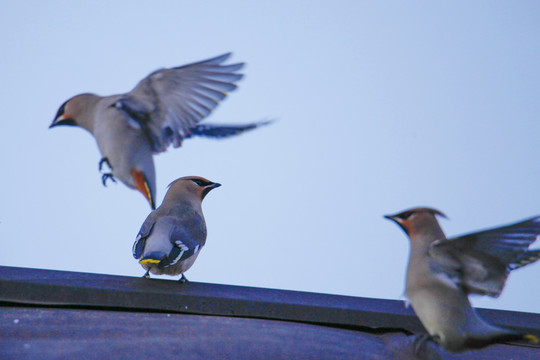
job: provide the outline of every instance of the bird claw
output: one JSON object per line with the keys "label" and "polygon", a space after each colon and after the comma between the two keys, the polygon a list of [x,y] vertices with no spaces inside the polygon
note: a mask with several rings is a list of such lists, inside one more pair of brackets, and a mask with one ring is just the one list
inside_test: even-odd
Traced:
{"label": "bird claw", "polygon": [[101,173],[103,165],[104,164],[106,164],[112,172],[112,167],[107,157],[104,157],[100,160],[99,165],[99,170]]}
{"label": "bird claw", "polygon": [[183,275],[185,274],[181,274],[181,278],[178,281],[181,283],[186,283],[190,281]]}
{"label": "bird claw", "polygon": [[150,279],[150,270],[147,270],[147,271],[143,276],[142,278]]}
{"label": "bird claw", "polygon": [[116,183],[116,179],[114,177],[112,173],[106,173],[102,175],[102,180],[103,186],[105,186],[106,188],[107,184],[106,183],[108,179],[112,180],[115,184]]}
{"label": "bird claw", "polygon": [[[102,180],[103,186],[105,186],[106,188],[107,184],[106,183],[108,179],[111,179],[115,184],[116,182],[116,181],[111,171],[110,173],[106,173],[102,174]],[[99,165],[99,170],[101,173],[104,164],[106,164],[112,172],[112,167],[107,157],[104,157],[100,160]]]}

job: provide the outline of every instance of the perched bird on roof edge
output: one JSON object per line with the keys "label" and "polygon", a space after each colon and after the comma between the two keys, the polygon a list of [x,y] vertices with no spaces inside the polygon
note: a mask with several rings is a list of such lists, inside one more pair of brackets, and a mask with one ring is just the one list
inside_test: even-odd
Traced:
{"label": "perched bird on roof edge", "polygon": [[232,55],[229,53],[210,59],[173,68],[157,70],[143,79],[128,93],[102,97],[97,95],[88,93],[76,95],[68,100],[60,107],[50,128],[61,125],[79,126],[87,130],[95,137],[102,158],[99,164],[99,171],[105,163],[112,170],[102,175],[103,186],[109,178],[115,182],[115,177],[130,188],[140,190],[154,210],[155,207],[156,185],[154,165],[152,155],[164,151],[172,144],[175,148],[181,146],[183,140],[195,136],[222,138],[238,134],[270,123],[265,121],[239,125],[225,125],[199,124],[226,96],[228,92],[237,88],[236,82],[242,78],[242,74],[236,73],[245,65],[241,63],[222,65]]}
{"label": "perched bird on roof edge", "polygon": [[144,222],[138,234],[132,249],[134,258],[138,260],[142,267],[148,272],[143,276],[148,278],[150,272],[159,275],[163,274],[174,275],[182,274],[180,281],[187,281],[183,273],[189,269],[193,264],[206,241],[207,231],[202,209],[202,200],[212,190],[222,185],[212,182],[204,178],[195,176],[188,176],[177,179],[171,183],[162,203],[157,209],[151,212]]}
{"label": "perched bird on roof edge", "polygon": [[526,334],[488,324],[477,315],[467,298],[470,293],[498,297],[502,291],[510,271],[534,262],[540,258],[540,250],[527,250],[540,234],[540,216],[514,224],[447,239],[438,222],[436,216],[446,217],[442,212],[429,208],[415,208],[393,215],[386,215],[385,218],[392,220],[402,228],[410,239],[410,254],[407,272],[405,293],[416,314],[430,335],[418,339],[417,348],[421,347],[428,340],[433,340],[448,351],[458,352],[481,348],[497,342],[524,340],[538,344],[538,338],[531,334]]}

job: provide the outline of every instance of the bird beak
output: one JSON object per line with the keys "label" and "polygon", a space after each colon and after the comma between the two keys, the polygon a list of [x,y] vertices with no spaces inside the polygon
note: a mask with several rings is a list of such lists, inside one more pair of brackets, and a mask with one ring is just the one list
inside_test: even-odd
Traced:
{"label": "bird beak", "polygon": [[54,119],[52,123],[49,127],[49,129],[54,127],[57,126],[62,125],[75,126],[77,125],[75,121],[76,120],[71,119],[73,118],[67,117],[63,114]]}
{"label": "bird beak", "polygon": [[222,185],[219,183],[214,183],[209,185],[208,185],[204,188],[207,188],[211,190],[215,188],[219,187]]}
{"label": "bird beak", "polygon": [[211,190],[221,186],[221,184],[219,183],[213,183],[204,187],[204,189],[202,191],[202,197],[204,200],[204,198]]}
{"label": "bird beak", "polygon": [[74,119],[68,114],[66,114],[65,109],[66,111],[66,106],[69,100],[65,102],[64,102],[58,110],[52,123],[49,127],[50,128],[60,125],[64,125],[75,126],[77,125]]}
{"label": "bird beak", "polygon": [[409,235],[408,231],[404,225],[401,219],[395,215],[384,215],[384,218],[388,219],[395,222],[397,224],[398,224],[401,229],[408,235]]}
{"label": "bird beak", "polygon": [[399,219],[394,216],[396,215],[384,215],[383,217],[385,218],[393,221],[399,223],[398,220]]}

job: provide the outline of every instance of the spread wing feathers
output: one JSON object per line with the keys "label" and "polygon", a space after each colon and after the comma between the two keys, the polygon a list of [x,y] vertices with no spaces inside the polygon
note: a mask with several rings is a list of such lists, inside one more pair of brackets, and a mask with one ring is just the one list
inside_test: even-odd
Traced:
{"label": "spread wing feathers", "polygon": [[540,250],[532,250],[524,253],[518,260],[511,263],[510,266],[510,270],[514,270],[524,266],[532,263],[540,259]]}
{"label": "spread wing feathers", "polygon": [[432,243],[429,253],[435,261],[432,266],[434,271],[443,272],[452,279],[468,293],[475,293],[495,297],[499,296],[505,284],[506,279],[510,271],[537,260],[540,251],[527,251],[528,247],[533,243],[540,234],[540,216],[519,223],[465,235],[446,240],[439,240]]}
{"label": "spread wing feathers", "polygon": [[142,257],[146,243],[146,240],[151,233],[153,228],[155,224],[154,215],[153,211],[146,219],[138,233],[135,241],[132,248],[132,253],[135,259],[139,259]]}
{"label": "spread wing feathers", "polygon": [[157,70],[139,82],[136,87],[116,103],[116,107],[120,108],[140,124],[150,141],[155,152],[164,151],[171,143],[175,147],[180,146],[188,131],[207,116],[226,97],[227,93],[236,89],[235,82],[241,79],[244,75],[236,73],[243,67],[243,63],[221,65],[231,56],[231,52],[214,58],[174,68]]}
{"label": "spread wing feathers", "polygon": [[223,138],[241,134],[241,133],[255,129],[261,126],[267,125],[271,123],[271,121],[261,121],[263,122],[258,122],[240,125],[227,125],[203,124],[199,124],[189,130],[185,137],[186,138],[197,136],[215,138]]}

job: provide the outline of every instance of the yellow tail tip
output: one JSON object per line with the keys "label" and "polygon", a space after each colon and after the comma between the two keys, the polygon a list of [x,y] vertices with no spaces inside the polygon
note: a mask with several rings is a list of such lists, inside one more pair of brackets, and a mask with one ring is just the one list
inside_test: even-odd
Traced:
{"label": "yellow tail tip", "polygon": [[140,264],[159,264],[160,262],[160,260],[150,259],[144,259],[139,261]]}
{"label": "yellow tail tip", "polygon": [[540,341],[538,337],[534,335],[530,334],[528,334],[524,336],[524,340],[530,341],[529,342],[529,343],[534,344],[538,344]]}

